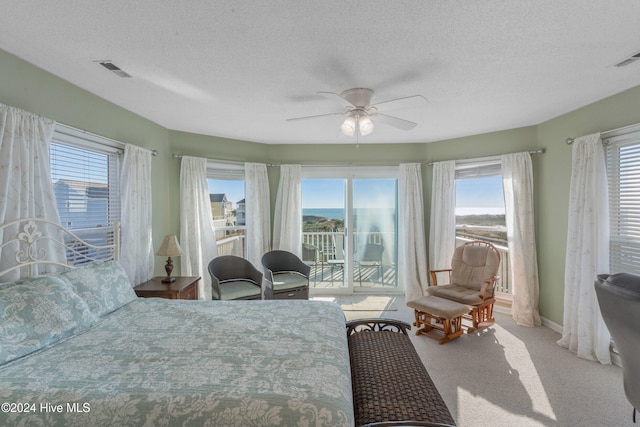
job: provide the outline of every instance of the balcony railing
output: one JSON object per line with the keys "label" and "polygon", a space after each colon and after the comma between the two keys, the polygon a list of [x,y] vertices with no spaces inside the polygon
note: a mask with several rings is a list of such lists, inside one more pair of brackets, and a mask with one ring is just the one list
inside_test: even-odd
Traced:
{"label": "balcony railing", "polygon": [[[335,288],[343,286],[344,278],[344,258],[336,254],[335,241],[345,236],[342,232],[303,232],[303,260],[311,266],[310,282],[312,286],[320,288]],[[355,286],[367,286],[385,288],[396,288],[397,267],[392,253],[386,253],[380,268],[376,266],[356,267],[353,277]],[[245,226],[218,227],[215,231],[223,237],[217,240],[218,255],[233,255],[246,257]],[[506,241],[491,241],[499,251],[501,258],[499,273],[500,278],[496,286],[496,292],[508,298],[512,292],[509,276],[510,266]],[[471,228],[467,227],[462,232],[458,231],[456,238],[456,246],[479,238],[466,232]],[[361,233],[368,234],[366,242],[381,243],[384,239],[384,233]]]}
{"label": "balcony railing", "polygon": [[218,256],[225,255],[234,255],[242,257],[246,257],[246,249],[245,240],[246,226],[220,226],[215,228],[216,234],[216,240]]}
{"label": "balcony railing", "polygon": [[[335,244],[340,238],[344,243],[344,232],[303,232],[303,260],[311,266],[310,281],[311,287],[322,288],[334,288],[343,287],[345,270],[344,265],[345,261],[344,254],[340,248],[344,249],[344,244]],[[367,243],[383,244],[385,249],[382,255],[382,262],[374,265],[354,262],[353,282],[354,286],[375,287],[393,289],[397,288],[397,267],[395,261],[394,244],[390,244],[395,237],[393,232],[365,232],[361,233],[354,233],[354,239],[356,243],[356,252]],[[355,258],[359,258],[356,253]]]}

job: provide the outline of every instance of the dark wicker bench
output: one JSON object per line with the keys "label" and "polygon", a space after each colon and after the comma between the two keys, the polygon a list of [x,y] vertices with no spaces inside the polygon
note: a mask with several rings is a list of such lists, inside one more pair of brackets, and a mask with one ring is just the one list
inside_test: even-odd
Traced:
{"label": "dark wicker bench", "polygon": [[386,319],[360,319],[347,322],[347,331],[350,356],[354,406],[355,426],[453,426],[455,423],[445,403],[426,370],[407,334],[411,326],[403,322]]}

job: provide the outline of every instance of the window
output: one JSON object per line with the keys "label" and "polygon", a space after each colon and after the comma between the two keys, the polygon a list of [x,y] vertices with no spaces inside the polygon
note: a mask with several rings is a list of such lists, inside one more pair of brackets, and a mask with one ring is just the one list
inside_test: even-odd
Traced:
{"label": "window", "polygon": [[485,240],[500,246],[507,246],[506,235],[505,208],[500,161],[491,161],[480,163],[462,163],[456,166],[456,239],[469,240],[476,239]]}
{"label": "window", "polygon": [[[55,129],[50,148],[50,164],[52,180],[61,224],[82,238],[97,246],[106,245],[113,241],[113,226],[115,221],[120,221],[120,197],[119,184],[122,144],[109,139],[58,124]],[[91,248],[77,248],[79,253],[91,256]]]}
{"label": "window", "polygon": [[481,240],[490,242],[501,252],[501,261],[500,279],[496,285],[496,291],[505,294],[510,294],[507,236],[505,217],[504,192],[502,183],[501,164],[499,159],[491,159],[484,161],[460,161],[456,165],[456,244],[459,245],[472,240]]}
{"label": "window", "polygon": [[218,162],[209,162],[207,169],[208,184],[212,214],[216,236],[216,241],[218,249],[218,255],[227,255],[246,256],[245,237],[246,233],[245,198],[245,184],[244,165]]}
{"label": "window", "polygon": [[640,125],[631,127],[603,135],[607,165],[610,206],[610,273],[624,272],[636,274],[640,274]]}

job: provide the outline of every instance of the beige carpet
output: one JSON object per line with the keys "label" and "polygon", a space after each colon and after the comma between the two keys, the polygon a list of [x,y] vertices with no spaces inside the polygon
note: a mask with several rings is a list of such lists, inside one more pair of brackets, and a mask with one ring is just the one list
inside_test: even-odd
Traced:
{"label": "beige carpet", "polygon": [[[529,328],[516,326],[509,314],[496,313],[497,323],[482,331],[462,337],[443,345],[427,337],[414,335],[415,327],[410,331],[410,338],[449,408],[459,427],[530,427],[547,426],[562,427],[603,426],[634,426],[631,419],[632,408],[624,396],[621,367],[605,365],[580,359],[555,343],[561,335],[546,327]],[[376,317],[385,317],[412,322],[412,310],[406,306],[402,297],[393,297],[397,311],[383,311]],[[372,313],[352,311],[345,312],[346,318],[373,317]]]}

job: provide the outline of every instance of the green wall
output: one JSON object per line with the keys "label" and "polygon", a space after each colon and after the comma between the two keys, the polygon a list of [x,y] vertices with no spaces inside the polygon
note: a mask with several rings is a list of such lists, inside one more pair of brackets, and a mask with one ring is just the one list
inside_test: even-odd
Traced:
{"label": "green wall", "polygon": [[[566,243],[568,198],[572,149],[564,143],[566,138],[612,129],[640,122],[640,87],[634,88],[535,126],[421,144],[362,144],[357,148],[351,143],[312,145],[267,145],[167,130],[160,126],[83,90],[11,55],[0,50],[0,102],[46,116],[62,123],[125,142],[157,150],[160,154],[153,160],[153,239],[157,247],[166,233],[179,233],[179,160],[172,158],[173,153],[227,160],[258,162],[278,165],[284,163],[319,164],[393,164],[403,162],[427,162],[489,156],[545,148],[547,153],[533,156],[536,198],[537,243],[540,278],[540,310],[543,317],[560,325],[563,320],[563,299],[564,263]],[[431,173],[429,166],[424,165],[423,170],[426,221],[429,225]],[[279,176],[279,168],[273,165],[269,170],[272,213]],[[157,261],[156,274],[163,274],[163,262]]]}
{"label": "green wall", "polygon": [[[153,239],[157,247],[162,241],[169,224],[169,212],[172,207],[164,189],[168,186],[169,178],[165,172],[166,167],[170,164],[170,157],[168,153],[169,139],[169,132],[164,128],[75,86],[0,49],[0,103],[23,109],[49,118],[61,123],[123,142],[137,145],[152,150],[157,150],[158,154],[153,161],[152,174],[153,186]],[[156,265],[156,273],[163,274],[162,262]]]}
{"label": "green wall", "polygon": [[535,180],[537,190],[536,207],[537,216],[538,254],[540,281],[540,309],[543,316],[559,324],[563,324],[564,277],[569,189],[571,174],[571,147],[565,143],[566,139],[614,129],[640,122],[640,86],[638,86],[548,121],[537,126],[537,137],[539,146],[547,148],[547,153],[541,157]]}

